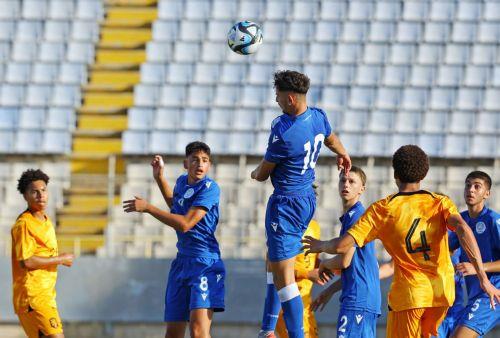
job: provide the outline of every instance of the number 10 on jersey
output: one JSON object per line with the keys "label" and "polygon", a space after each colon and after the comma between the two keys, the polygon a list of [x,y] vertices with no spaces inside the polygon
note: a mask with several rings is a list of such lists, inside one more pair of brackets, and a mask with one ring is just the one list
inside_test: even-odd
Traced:
{"label": "number 10 on jersey", "polygon": [[[300,175],[302,175],[305,173],[308,168],[314,169],[318,158],[319,156],[319,152],[321,145],[325,138],[326,137],[322,134],[317,134],[314,139],[314,143],[313,147],[311,147],[311,142],[309,141],[304,144],[304,150],[306,151],[306,155],[304,159],[304,165]],[[313,148],[312,152],[310,148]]]}

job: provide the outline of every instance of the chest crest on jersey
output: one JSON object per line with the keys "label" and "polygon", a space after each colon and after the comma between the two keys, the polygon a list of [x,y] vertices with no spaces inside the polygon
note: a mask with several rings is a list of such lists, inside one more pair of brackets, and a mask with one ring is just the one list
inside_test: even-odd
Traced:
{"label": "chest crest on jersey", "polygon": [[181,206],[183,206],[184,202],[184,198],[182,198],[178,200],[178,204]]}
{"label": "chest crest on jersey", "polygon": [[184,194],[184,199],[187,199],[193,196],[194,194],[194,190],[193,188],[189,188]]}
{"label": "chest crest on jersey", "polygon": [[485,232],[486,228],[486,226],[484,222],[479,222],[477,223],[476,224],[475,229],[478,234],[481,234]]}

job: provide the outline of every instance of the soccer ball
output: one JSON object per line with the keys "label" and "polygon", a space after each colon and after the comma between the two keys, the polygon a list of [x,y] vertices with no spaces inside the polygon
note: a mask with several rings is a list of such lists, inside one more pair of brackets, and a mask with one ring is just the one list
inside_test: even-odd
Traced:
{"label": "soccer ball", "polygon": [[246,55],[256,53],[262,43],[263,39],[262,32],[261,28],[256,23],[249,21],[242,21],[237,23],[229,30],[228,35],[228,44],[232,51],[239,54]]}

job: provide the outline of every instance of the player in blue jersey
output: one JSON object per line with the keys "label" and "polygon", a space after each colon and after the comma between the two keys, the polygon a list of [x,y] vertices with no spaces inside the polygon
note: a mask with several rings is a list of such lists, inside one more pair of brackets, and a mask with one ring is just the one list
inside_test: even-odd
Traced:
{"label": "player in blue jersey", "polygon": [[[437,338],[449,338],[452,334],[457,325],[457,323],[461,316],[465,307],[464,300],[464,293],[463,291],[464,279],[461,273],[455,273],[455,300],[453,304],[447,311],[446,317],[441,324],[438,329],[438,333]],[[461,254],[460,248],[455,250],[451,255],[451,260],[453,265],[456,266],[459,262],[459,258]],[[457,237],[451,231],[447,231],[450,237],[449,247],[456,247],[459,245]]]}
{"label": "player in blue jersey", "polygon": [[301,238],[314,213],[316,206],[316,200],[312,184],[315,178],[314,170],[322,142],[337,155],[337,166],[348,171],[351,166],[351,161],[341,142],[332,132],[326,114],[320,109],[307,106],[306,96],[309,86],[309,79],[306,75],[293,71],[286,70],[274,73],[274,85],[276,92],[276,101],[284,113],[272,122],[267,150],[263,160],[251,174],[252,179],[263,182],[270,177],[275,190],[268,200],[265,222],[268,252],[268,271],[272,272],[274,284],[268,284],[260,337],[273,337],[281,303],[289,338],[304,337],[303,327],[303,306],[299,291],[295,282],[294,271],[295,256],[301,252]]}
{"label": "player in blue jersey", "polygon": [[[341,270],[341,278],[339,283],[330,285],[313,303],[313,308],[317,309],[320,305],[325,305],[340,286],[343,290],[340,299],[341,305],[337,323],[337,337],[349,337],[372,338],[376,337],[376,321],[380,313],[381,302],[379,272],[379,268],[375,251],[375,243],[373,242],[361,248],[352,247],[347,253],[321,262],[320,267],[320,273],[323,277],[325,272]],[[365,209],[359,199],[365,190],[366,176],[361,168],[352,166],[348,177],[341,171],[338,189],[343,207],[343,214],[340,218],[341,224],[340,236],[344,235],[364,213]]]}
{"label": "player in blue jersey", "polygon": [[[492,181],[489,175],[481,171],[473,171],[466,176],[464,194],[468,210],[461,213],[462,217],[472,229],[480,250],[485,270],[489,280],[493,286],[500,289],[500,214],[486,206],[485,202],[489,198]],[[456,267],[458,271],[464,275],[468,296],[468,301],[467,305],[458,321],[458,325],[452,337],[461,337],[470,338],[484,335],[500,323],[500,309],[491,307],[488,295],[482,290],[479,280],[475,275],[476,271],[463,251],[460,256],[460,263]],[[453,235],[449,241],[454,242]]]}
{"label": "player in blue jersey", "polygon": [[132,200],[124,201],[124,212],[145,212],[176,230],[178,240],[177,245],[178,253],[170,268],[165,299],[165,312],[164,319],[167,323],[166,338],[183,338],[188,321],[192,338],[210,338],[210,328],[214,312],[224,311],[224,291],[225,269],[220,256],[219,246],[215,237],[215,233],[219,218],[219,205],[220,189],[216,182],[207,176],[210,165],[210,147],[203,142],[191,142],[186,147],[186,156],[183,167],[188,171],[177,179],[174,189],[170,188],[163,175],[164,165],[161,156],[155,156],[152,162],[153,175],[171,212],[164,211],[137,197]]}

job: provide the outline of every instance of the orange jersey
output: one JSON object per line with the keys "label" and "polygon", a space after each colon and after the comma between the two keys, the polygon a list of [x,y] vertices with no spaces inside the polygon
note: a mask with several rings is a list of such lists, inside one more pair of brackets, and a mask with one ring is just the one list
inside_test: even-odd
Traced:
{"label": "orange jersey", "polygon": [[451,261],[448,248],[447,223],[448,217],[459,212],[452,201],[446,196],[421,190],[417,192],[393,194],[371,205],[360,219],[348,232],[360,247],[377,238],[381,240],[385,248],[394,260],[395,267],[394,276],[388,298],[389,305],[393,311],[401,311],[416,308],[449,306],[453,304],[455,295],[454,284],[454,271]]}
{"label": "orange jersey", "polygon": [[54,226],[47,216],[45,222],[34,217],[29,211],[25,211],[17,219],[11,231],[12,239],[12,252],[13,296],[14,309],[17,314],[27,312],[30,307],[34,309],[45,307],[56,307],[55,299],[56,295],[55,287],[57,276],[57,267],[55,266],[49,268],[32,270],[25,269],[20,266],[20,261],[23,261],[33,256],[46,257],[53,257],[58,255],[58,250]]}
{"label": "orange jersey", "polygon": [[[297,275],[304,275],[308,272],[315,269],[317,260],[318,254],[310,254],[306,256],[302,253],[297,255],[295,261],[295,270],[297,271]],[[306,278],[297,279],[297,284],[300,291],[302,297],[308,296],[308,302],[310,303],[311,290],[313,286],[313,282]],[[311,220],[303,236],[310,236],[317,239],[320,239],[320,227],[318,222],[314,220]]]}

